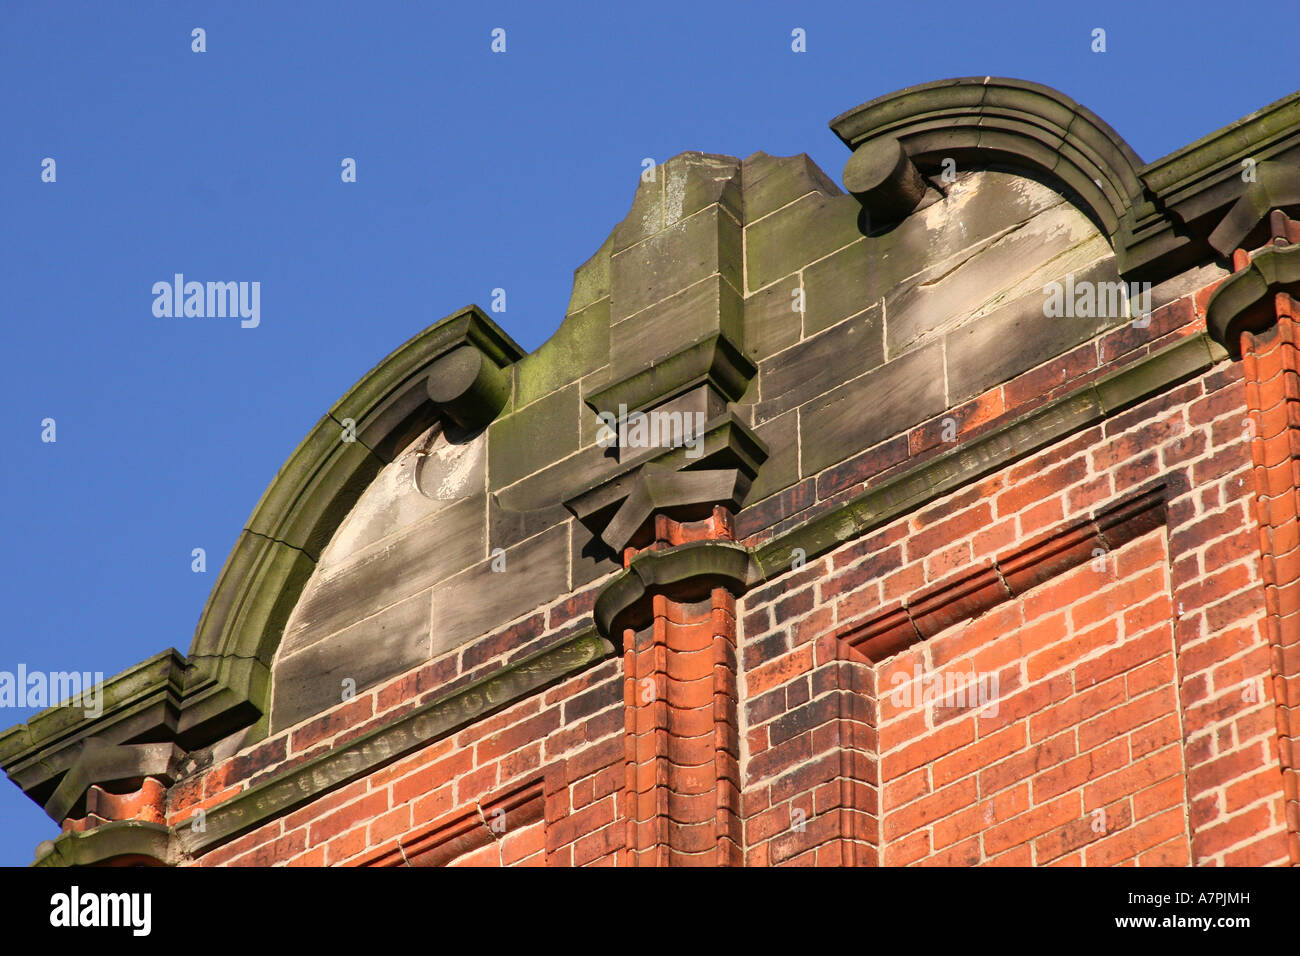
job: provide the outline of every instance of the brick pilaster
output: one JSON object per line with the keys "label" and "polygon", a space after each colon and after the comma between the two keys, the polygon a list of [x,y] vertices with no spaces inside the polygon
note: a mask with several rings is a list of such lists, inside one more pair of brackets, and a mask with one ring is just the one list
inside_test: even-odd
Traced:
{"label": "brick pilaster", "polygon": [[[652,617],[648,626],[624,629],[627,790],[627,862],[631,865],[738,865],[742,862],[739,808],[739,742],[737,722],[735,597],[724,587],[704,580],[678,583],[670,593],[651,594]],[[732,515],[719,505],[706,520],[683,523],[657,513],[647,524],[654,538],[642,547],[630,546],[624,550],[625,566],[642,550],[660,550],[700,539],[734,539]]]}
{"label": "brick pilaster", "polygon": [[[1300,481],[1300,331],[1297,327],[1297,301],[1284,291],[1273,297],[1277,324],[1263,333],[1241,332],[1241,350],[1253,436],[1251,448],[1256,480],[1255,511],[1260,528],[1261,568],[1268,614],[1264,620],[1271,649],[1271,665],[1278,734],[1278,751],[1283,773],[1291,863],[1300,863],[1300,745],[1296,744],[1300,731],[1300,507],[1296,497]],[[1235,256],[1237,266],[1244,265],[1244,252]]]}

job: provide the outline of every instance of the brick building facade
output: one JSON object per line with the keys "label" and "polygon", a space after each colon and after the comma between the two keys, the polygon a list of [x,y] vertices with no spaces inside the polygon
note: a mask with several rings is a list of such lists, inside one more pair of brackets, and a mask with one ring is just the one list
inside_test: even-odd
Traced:
{"label": "brick building facade", "polygon": [[561,328],[531,355],[473,306],[436,323],[393,352],[328,411],[271,483],[219,576],[187,655],[171,649],[106,682],[103,715],[55,707],[0,736],[0,765],[64,830],[38,849],[37,864],[302,865],[1285,865],[1300,862],[1296,703],[1300,702],[1300,330],[1300,93],[1146,165],[1095,115],[1053,90],[1020,81],[974,78],[912,87],[844,113],[830,125],[850,151],[841,189],[806,157],[679,155],[641,178],[630,213],[579,269]]}

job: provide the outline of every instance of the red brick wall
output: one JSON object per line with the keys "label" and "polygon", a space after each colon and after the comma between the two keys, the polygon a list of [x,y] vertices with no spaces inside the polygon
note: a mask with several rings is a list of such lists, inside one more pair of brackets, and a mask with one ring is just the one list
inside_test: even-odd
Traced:
{"label": "red brick wall", "polygon": [[[1049,864],[1278,864],[1289,860],[1272,674],[1242,365],[1225,362],[1203,375],[791,571],[735,601],[735,716],[713,717],[739,741],[716,745],[715,761],[738,749],[740,855],[748,865]],[[204,855],[201,865],[623,865],[640,844],[632,813],[640,750],[629,747],[625,660],[617,656]],[[513,625],[230,758],[198,768],[168,793],[168,820],[173,824],[584,626],[601,582]],[[962,441],[1178,336],[1203,329],[1204,291],[1158,310],[1148,330],[1120,329],[950,412]],[[870,482],[944,450],[940,419],[861,454],[737,517],[736,532],[751,546],[835,505]],[[996,713],[967,701],[899,700],[896,675],[914,676],[969,673],[997,679]],[[720,707],[725,712],[732,686],[714,675]]]}
{"label": "red brick wall", "polygon": [[[419,864],[418,855],[430,853],[439,864],[512,865],[577,865],[613,862],[613,854],[622,848],[624,831],[614,807],[624,774],[622,684],[617,661],[608,661],[586,673],[505,710],[479,724],[326,795],[306,806],[202,856],[201,865],[298,865]],[[538,801],[512,799],[521,790],[536,790]],[[174,819],[185,819],[193,808],[179,809]]]}
{"label": "red brick wall", "polygon": [[[748,863],[827,863],[847,845],[882,863],[1241,864],[1285,863],[1288,857],[1258,546],[1252,510],[1251,445],[1241,368],[1226,363],[1211,372],[822,558],[745,598],[741,606],[746,788],[744,803]],[[982,615],[970,621],[959,605],[974,598],[946,582],[979,573],[1006,578],[997,556],[1036,540],[1058,541],[1064,528],[1146,491],[1162,497],[1160,525],[1120,548],[1086,560],[996,604],[976,599]],[[917,673],[965,671],[999,679],[998,714],[896,701],[894,675]],[[857,719],[835,700],[852,682],[865,700]],[[845,772],[840,742],[860,743],[857,761]],[[890,627],[910,628],[911,642],[880,640]],[[853,832],[845,820],[866,821]]]}
{"label": "red brick wall", "polygon": [[[1100,572],[1089,561],[987,614],[900,653],[881,667],[881,774],[886,808],[882,838],[886,864],[1035,864],[1054,863],[1186,865],[1190,858],[1165,534],[1159,529],[1099,560]],[[988,701],[982,708],[925,706],[928,676],[915,688],[895,681],[915,675],[987,675],[975,702]],[[951,681],[943,689],[969,701],[968,682]]]}
{"label": "red brick wall", "polygon": [[[361,779],[326,794],[304,807],[206,853],[200,865],[324,865],[389,864],[395,850],[399,861],[426,852],[440,839],[444,848],[431,855],[439,862],[537,864],[540,851],[549,866],[612,862],[612,853],[623,846],[624,829],[614,806],[624,778],[624,725],[622,673],[619,661],[611,659]],[[595,588],[588,588],[514,625],[356,697],[333,710],[235,756],[199,769],[170,789],[167,822],[176,825],[192,819],[197,810],[212,807],[450,691],[574,633],[591,609]],[[539,785],[541,794],[540,815],[532,805],[514,806],[517,791]],[[484,832],[467,836],[466,818]],[[460,846],[465,853],[442,858]]]}

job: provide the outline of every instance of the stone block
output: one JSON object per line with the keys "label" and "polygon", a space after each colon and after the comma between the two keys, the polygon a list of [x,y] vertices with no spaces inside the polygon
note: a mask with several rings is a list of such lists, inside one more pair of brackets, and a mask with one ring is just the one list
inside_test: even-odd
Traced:
{"label": "stone block", "polygon": [[883,360],[883,331],[878,306],[862,313],[799,343],[760,365],[760,400],[755,409],[755,422],[761,424],[805,403],[863,372],[880,365]]}
{"label": "stone block", "polygon": [[569,592],[570,534],[565,523],[504,550],[504,571],[494,571],[492,559],[487,559],[436,587],[433,598],[432,655],[436,656],[477,637],[487,634]]}
{"label": "stone block", "polygon": [[611,234],[610,257],[662,231],[664,227],[664,187],[663,178],[656,169],[655,178],[648,181],[643,178],[638,179],[631,209]]}
{"label": "stone block", "polygon": [[744,353],[756,361],[767,358],[797,342],[801,338],[805,314],[796,307],[800,304],[793,294],[802,287],[796,273],[744,299]]}
{"label": "stone block", "polygon": [[741,288],[741,230],[739,225],[723,207],[715,204],[614,255],[611,261],[611,278],[614,322],[620,322],[708,277],[719,274],[736,290]]}
{"label": "stone block", "polygon": [[789,275],[861,238],[858,222],[861,206],[854,197],[843,195],[830,197],[815,191],[746,228],[746,291],[751,292]]}
{"label": "stone block", "polygon": [[[1045,317],[1044,312],[1045,297],[1041,285],[993,311],[955,329],[944,336],[949,402],[955,405],[1049,360],[1088,340],[1106,328],[1124,324],[1124,318],[1104,317]],[[1116,280],[1114,258],[1108,257],[1075,274],[1075,281],[1108,282]]]}
{"label": "stone block", "polygon": [[382,610],[482,560],[486,553],[486,497],[478,495],[454,504],[427,519],[381,541],[337,567],[319,569],[308,582],[286,627],[279,656],[288,656]]}
{"label": "stone block", "polygon": [[828,196],[842,195],[841,189],[804,153],[786,157],[774,157],[760,151],[745,159],[743,164],[744,200],[744,223],[751,223],[812,192]]}
{"label": "stone block", "polygon": [[875,273],[875,265],[872,255],[873,240],[862,238],[841,250],[803,269],[805,297],[804,335],[811,336],[869,308],[878,305],[884,292]]}
{"label": "stone block", "polygon": [[737,290],[720,275],[713,275],[629,319],[616,323],[611,330],[611,372],[614,380],[634,375],[654,366],[661,360],[680,351],[686,346],[720,333],[736,344],[743,342],[744,326],[744,306]]}
{"label": "stone block", "polygon": [[614,244],[614,233],[611,232],[599,249],[590,259],[574,271],[574,278],[570,301],[566,309],[566,315],[573,315],[610,294],[610,258]]}
{"label": "stone block", "polygon": [[577,451],[582,409],[579,384],[575,382],[493,423],[489,428],[489,478],[491,490],[499,489],[537,471]]}
{"label": "stone block", "polygon": [[425,589],[298,652],[280,657],[275,668],[271,731],[275,732],[341,703],[345,680],[353,680],[355,691],[360,692],[412,668],[429,658],[430,590]]}
{"label": "stone block", "polygon": [[717,203],[726,208],[737,223],[743,215],[740,182],[741,161],[733,157],[695,152],[686,152],[674,157],[659,167],[655,173],[664,178],[664,224],[666,229],[710,205]]}
{"label": "stone block", "polygon": [[488,500],[488,549],[508,548],[549,528],[567,521],[571,517],[562,504],[526,509],[509,508],[502,504],[497,495],[493,493]]}
{"label": "stone block", "polygon": [[514,408],[521,409],[608,364],[610,347],[610,299],[606,296],[583,309],[567,316],[553,335],[533,352],[516,364]]}
{"label": "stone block", "polygon": [[838,387],[799,408],[802,475],[812,475],[912,426],[942,411],[945,407],[942,343],[934,342],[891,361]]}
{"label": "stone block", "polygon": [[571,520],[569,524],[571,549],[572,587],[577,590],[598,579],[621,570],[622,564],[619,556],[601,540],[576,520]]}
{"label": "stone block", "polygon": [[451,441],[435,425],[381,471],[355,504],[322,553],[320,563],[322,569],[335,567],[377,542],[431,516],[458,501],[485,491],[487,437],[482,433],[468,441]]}
{"label": "stone block", "polygon": [[1042,299],[1044,283],[1082,269],[1109,253],[1109,247],[1089,220],[1071,206],[1061,203],[962,250],[959,254],[922,270],[886,295],[887,345],[889,355],[899,354],[932,334],[945,332],[968,321],[973,322],[1024,295]]}
{"label": "stone block", "polygon": [[755,432],[768,448],[769,454],[762,466],[746,498],[746,503],[757,502],[796,483],[799,478],[799,452],[797,410],[791,410],[756,427]]}

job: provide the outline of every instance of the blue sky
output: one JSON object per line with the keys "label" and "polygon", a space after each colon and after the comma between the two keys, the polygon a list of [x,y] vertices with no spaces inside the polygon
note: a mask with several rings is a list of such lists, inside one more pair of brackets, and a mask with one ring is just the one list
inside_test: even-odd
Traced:
{"label": "blue sky", "polygon": [[[840,111],[907,85],[948,77],[993,74],[1053,85],[1101,115],[1149,162],[1293,91],[1294,64],[1261,44],[1257,19],[1225,16],[1222,4],[1091,2],[1064,9],[1049,4],[685,3],[540,4],[183,2],[5,2],[0,12],[0,361],[3,539],[0,555],[0,670],[118,672],[170,646],[186,650],[209,589],[249,513],[283,461],[328,407],[395,345],[470,301],[488,308],[494,287],[507,290],[507,311],[493,317],[529,350],[555,332],[567,303],[574,268],[588,258],[629,208],[643,161],[695,150],[734,155],[807,153],[838,182],[847,152],[826,126]],[[261,282],[260,322],[154,316],[152,286],[180,271],[193,279]],[[0,783],[0,864],[24,865],[57,828],[15,786]],[[26,720],[32,709],[0,708],[0,727]],[[191,550],[207,549],[207,573],[191,572]],[[342,158],[356,159],[357,182],[340,182]],[[1093,28],[1107,30],[1107,52],[1090,52]],[[489,50],[494,27],[506,29],[506,53]],[[792,29],[806,30],[807,53],[791,52]],[[206,29],[206,53],[191,52],[193,28]],[[55,159],[57,182],[41,182],[43,158]],[[44,418],[56,420],[56,443],[40,441]]]}

